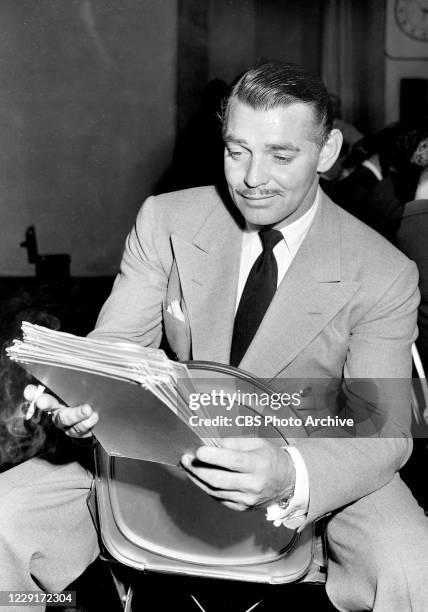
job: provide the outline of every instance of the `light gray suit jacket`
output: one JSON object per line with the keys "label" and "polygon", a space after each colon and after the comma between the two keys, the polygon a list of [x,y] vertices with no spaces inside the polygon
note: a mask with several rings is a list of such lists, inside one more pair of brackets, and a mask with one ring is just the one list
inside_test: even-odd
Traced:
{"label": "light gray suit jacket", "polygon": [[[409,456],[411,348],[416,335],[416,316],[419,299],[416,266],[379,235],[338,207],[323,194],[312,226],[279,287],[260,327],[240,365],[244,369],[280,388],[284,386],[285,379],[342,378],[408,379],[397,390],[388,385],[379,390],[379,403],[388,413],[388,425],[383,438],[336,439],[317,437],[295,441],[306,463],[310,485],[310,503],[307,522],[315,520],[387,484]],[[228,363],[234,318],[242,236],[240,223],[213,187],[201,187],[149,198],[142,207],[127,240],[120,271],[111,294],[100,314],[94,334],[101,337],[131,340],[147,346],[159,346],[164,331],[172,349],[181,361],[190,358]],[[172,300],[179,300],[185,316],[184,323],[165,310]]]}

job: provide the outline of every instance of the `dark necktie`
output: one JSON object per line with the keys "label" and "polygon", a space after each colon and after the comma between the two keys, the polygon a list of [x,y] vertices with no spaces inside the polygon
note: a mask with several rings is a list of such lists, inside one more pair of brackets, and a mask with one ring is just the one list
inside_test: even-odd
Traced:
{"label": "dark necktie", "polygon": [[266,228],[258,232],[263,245],[263,251],[256,260],[249,274],[239,304],[235,317],[231,349],[230,364],[235,367],[239,365],[259,326],[267,310],[277,288],[278,269],[276,259],[273,250],[276,244],[282,240],[283,236],[280,231]]}

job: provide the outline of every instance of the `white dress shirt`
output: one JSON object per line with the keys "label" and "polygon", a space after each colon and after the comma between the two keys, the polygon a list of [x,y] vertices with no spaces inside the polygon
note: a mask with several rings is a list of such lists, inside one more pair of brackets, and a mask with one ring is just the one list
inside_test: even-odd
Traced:
{"label": "white dress shirt", "polygon": [[[296,477],[294,493],[286,510],[281,509],[277,504],[271,504],[267,509],[266,519],[273,521],[275,526],[282,525],[294,529],[300,526],[305,521],[309,503],[309,480],[307,470],[303,459],[299,451],[294,447],[286,447],[293,461],[296,472]],[[280,284],[312,224],[318,207],[320,198],[318,190],[312,207],[300,218],[279,230],[284,238],[273,249],[278,268],[278,277],[277,286]],[[262,244],[258,233],[259,229],[250,225],[245,230],[242,247],[236,305],[236,311],[247,279],[254,262],[263,250]]]}
{"label": "white dress shirt", "polygon": [[383,177],[381,172],[375,164],[369,159],[363,161],[361,165],[365,167],[371,171],[377,179],[378,181],[382,181]]}

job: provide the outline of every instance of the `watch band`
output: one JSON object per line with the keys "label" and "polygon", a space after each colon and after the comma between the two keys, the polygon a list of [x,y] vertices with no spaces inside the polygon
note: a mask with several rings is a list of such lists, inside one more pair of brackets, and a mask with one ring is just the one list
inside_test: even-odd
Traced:
{"label": "watch band", "polygon": [[295,485],[293,484],[290,488],[287,493],[276,502],[277,504],[281,509],[282,510],[286,510],[290,504],[291,500],[293,497],[295,490]]}
{"label": "watch band", "polygon": [[[286,510],[289,506],[294,495],[295,489],[295,483],[293,483],[284,495],[280,499],[273,503],[268,506],[266,510],[266,519],[269,521],[273,521],[275,527],[277,527],[283,524],[283,520],[286,518],[287,514]],[[286,447],[281,447],[281,451],[288,452]]]}

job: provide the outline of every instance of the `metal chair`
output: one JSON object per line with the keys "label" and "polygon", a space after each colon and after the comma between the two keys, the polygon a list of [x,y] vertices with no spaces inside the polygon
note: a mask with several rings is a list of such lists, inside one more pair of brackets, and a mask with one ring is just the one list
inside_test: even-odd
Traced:
{"label": "metal chair", "polygon": [[[98,444],[95,457],[96,473],[90,506],[101,535],[101,544],[104,558],[117,561],[110,566],[126,612],[131,611],[134,589],[132,581],[125,587],[123,576],[123,566],[142,572],[156,572],[187,577],[212,578],[258,584],[282,584],[296,581],[307,573],[311,565],[315,548],[314,527],[310,526],[301,533],[283,528],[279,529],[267,522],[262,512],[237,513],[217,503],[191,483],[180,468],[154,463],[110,456]],[[233,368],[202,362],[191,362],[189,366],[199,389],[236,387],[237,381],[251,392],[272,393],[271,389],[250,376]],[[189,601],[194,602],[195,610],[204,608],[194,593],[189,592]],[[274,443],[285,445],[284,438],[275,430]],[[255,600],[248,609],[255,609],[260,602]],[[299,435],[306,435],[303,429]],[[293,428],[293,438],[297,431]]]}

